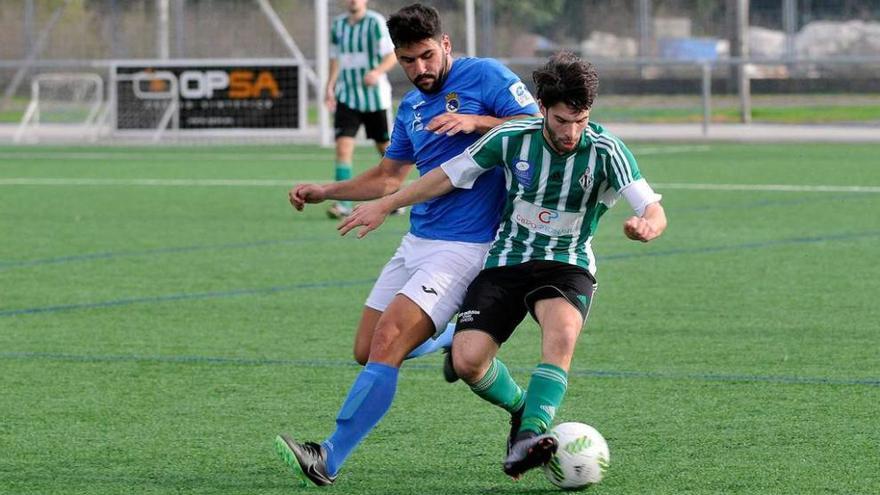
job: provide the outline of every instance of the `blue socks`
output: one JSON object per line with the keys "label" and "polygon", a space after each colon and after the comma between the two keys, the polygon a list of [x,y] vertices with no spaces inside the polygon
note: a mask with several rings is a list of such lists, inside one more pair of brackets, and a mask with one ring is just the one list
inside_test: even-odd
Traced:
{"label": "blue socks", "polygon": [[[335,476],[345,461],[356,447],[378,423],[391,406],[396,391],[399,369],[382,363],[368,362],[354,382],[344,403],[337,416],[336,430],[322,443],[328,454],[327,467],[330,475]],[[406,359],[412,358],[434,352],[443,347],[451,348],[455,324],[450,322],[437,338],[430,338],[411,352]]]}
{"label": "blue socks", "polygon": [[442,348],[451,348],[453,336],[455,328],[455,323],[449,322],[446,327],[436,338],[432,336],[408,354],[405,359],[410,359],[434,352]]}
{"label": "blue socks", "polygon": [[356,379],[337,417],[337,426],[335,432],[322,443],[328,454],[327,467],[330,475],[334,477],[354,449],[368,434],[390,408],[396,391],[399,369],[382,363],[368,362]]}

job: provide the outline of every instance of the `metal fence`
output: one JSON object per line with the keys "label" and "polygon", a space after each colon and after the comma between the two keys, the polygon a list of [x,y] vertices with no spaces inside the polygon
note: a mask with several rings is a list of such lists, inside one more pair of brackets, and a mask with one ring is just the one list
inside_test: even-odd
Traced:
{"label": "metal fence", "polygon": [[[880,124],[880,0],[535,0],[437,0],[424,2],[437,7],[456,50],[500,58],[529,82],[531,72],[551,53],[563,49],[575,51],[598,65],[601,79],[599,105],[593,115],[604,120],[640,122],[718,122],[778,118],[784,121],[785,108],[801,105],[818,109],[816,120]],[[106,78],[106,67],[114,60],[150,59],[281,58],[293,56],[292,45],[313,67],[318,53],[318,0],[13,0],[0,2],[0,122],[14,123],[21,117],[30,98],[30,79],[41,73],[64,71],[94,72]],[[407,0],[370,0],[369,7],[387,15],[411,2]],[[400,70],[391,73],[396,97],[411,88]],[[289,39],[282,37],[259,3],[270,4]],[[330,16],[344,12],[344,1],[329,0],[327,6]],[[468,18],[476,20],[474,32],[468,32]],[[863,113],[839,111],[856,107]]]}

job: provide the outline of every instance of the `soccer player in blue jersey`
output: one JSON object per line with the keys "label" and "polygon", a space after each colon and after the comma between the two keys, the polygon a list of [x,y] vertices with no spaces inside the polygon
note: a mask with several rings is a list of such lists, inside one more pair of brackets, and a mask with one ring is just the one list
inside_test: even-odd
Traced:
{"label": "soccer player in blue jersey", "polygon": [[[558,440],[547,432],[564,397],[575,345],[588,315],[595,288],[596,261],[590,245],[601,217],[622,195],[636,213],[624,222],[624,234],[632,240],[649,242],[662,234],[668,223],[658,195],[641,175],[634,157],[622,141],[588,118],[598,89],[598,76],[593,66],[570,53],[560,53],[533,74],[543,118],[530,118],[505,123],[495,128],[460,154],[395,194],[361,205],[339,227],[343,234],[360,225],[359,237],[380,225],[390,210],[470,186],[483,174],[500,168],[506,172],[508,190],[500,226],[482,271],[469,286],[460,311],[452,350],[455,372],[481,398],[512,413],[512,427],[503,471],[517,480],[526,471],[547,462],[558,448]],[[542,332],[541,362],[536,366],[526,390],[519,386],[495,354],[529,312],[539,324]]]}
{"label": "soccer player in blue jersey", "polygon": [[[498,227],[505,192],[504,173],[499,169],[482,175],[470,190],[461,189],[414,206],[410,214],[411,226],[391,260],[386,264],[366,301],[355,339],[355,358],[366,365],[354,382],[337,418],[335,431],[321,443],[299,442],[287,435],[279,435],[274,443],[280,456],[301,478],[320,486],[332,484],[347,457],[390,408],[397,386],[399,368],[407,355],[445,326],[460,306],[467,287],[482,267],[483,260]],[[389,147],[379,165],[350,180],[323,185],[302,183],[289,192],[290,203],[299,211],[307,204],[331,200],[369,200],[397,192],[414,164],[422,176],[461,152],[483,134],[504,121],[538,114],[538,109],[529,91],[517,76],[494,59],[452,58],[450,38],[442,33],[437,10],[415,3],[389,17],[388,26],[399,64],[415,87],[400,102]]]}

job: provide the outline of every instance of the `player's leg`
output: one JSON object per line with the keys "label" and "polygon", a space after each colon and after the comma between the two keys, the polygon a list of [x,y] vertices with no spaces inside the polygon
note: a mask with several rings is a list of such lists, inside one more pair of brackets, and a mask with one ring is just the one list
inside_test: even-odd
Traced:
{"label": "player's leg", "polygon": [[345,461],[359,444],[378,423],[391,406],[397,386],[399,368],[406,354],[434,333],[434,322],[418,305],[400,293],[381,314],[375,327],[371,343],[370,358],[353,383],[336,419],[336,427],[333,433],[321,443],[307,442],[301,443],[284,434],[276,438],[276,448],[279,454],[301,479],[306,479],[319,486],[332,484]]}
{"label": "player's leg", "polygon": [[358,326],[355,338],[353,354],[356,362],[364,366],[368,361],[372,339],[376,326],[382,314],[381,311],[365,306]]}
{"label": "player's leg", "polygon": [[[353,169],[352,165],[356,134],[361,124],[361,118],[358,112],[339,102],[334,115],[335,138],[336,142],[335,167],[334,177],[336,181],[348,180],[352,177]],[[350,201],[337,201],[328,210],[328,215],[332,218],[342,218],[350,213],[352,205]]]}
{"label": "player's leg", "polygon": [[477,244],[464,246],[460,243],[449,243],[423,240],[408,234],[399,248],[406,268],[413,274],[384,310],[376,325],[372,338],[368,362],[356,380],[338,416],[336,429],[323,444],[327,452],[327,468],[334,476],[353,450],[367,435],[390,407],[396,390],[398,369],[407,355],[449,320],[460,305],[467,286],[478,271],[488,245]]}
{"label": "player's leg", "polygon": [[551,262],[541,262],[536,280],[537,288],[527,295],[526,300],[542,330],[542,361],[533,371],[527,390],[521,426],[510,454],[505,461],[504,471],[515,478],[527,470],[546,462],[555,451],[557,443],[553,437],[546,434],[566,393],[569,368],[577,340],[589,310],[589,305],[595,286],[594,280],[586,271],[574,266]]}
{"label": "player's leg", "polygon": [[381,419],[392,403],[397,385],[398,369],[405,356],[433,333],[435,328],[446,323],[459,307],[468,283],[478,271],[488,245],[479,244],[464,246],[460,243],[449,243],[422,240],[407,234],[392,261],[400,254],[405,268],[411,271],[412,277],[386,307],[374,309],[383,311],[373,333],[369,360],[354,382],[338,414],[336,430],[323,443],[299,443],[286,436],[279,436],[276,445],[282,457],[298,475],[320,485],[332,483],[347,457]]}
{"label": "player's leg", "polygon": [[513,379],[504,363],[496,357],[498,349],[510,336],[527,312],[527,308],[523,303],[526,276],[518,266],[483,270],[470,285],[459,314],[457,329],[453,342],[452,359],[456,374],[467,384],[478,397],[509,412],[511,416],[511,435],[517,434],[525,398],[524,390]]}

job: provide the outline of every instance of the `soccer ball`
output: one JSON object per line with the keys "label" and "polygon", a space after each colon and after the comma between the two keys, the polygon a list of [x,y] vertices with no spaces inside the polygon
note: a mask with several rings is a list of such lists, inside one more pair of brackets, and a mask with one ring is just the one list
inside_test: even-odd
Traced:
{"label": "soccer ball", "polygon": [[574,422],[568,422],[557,425],[549,432],[557,438],[559,443],[557,452],[544,466],[545,475],[552,484],[564,489],[576,489],[583,488],[601,481],[609,464],[610,454],[608,446],[605,440],[597,430],[586,424]]}

